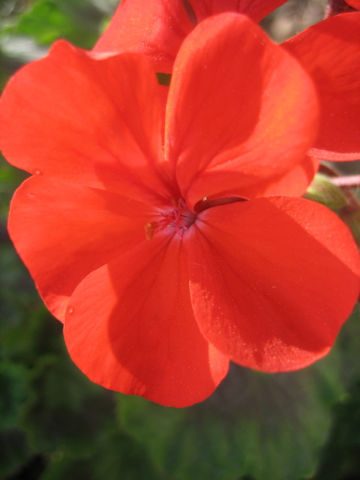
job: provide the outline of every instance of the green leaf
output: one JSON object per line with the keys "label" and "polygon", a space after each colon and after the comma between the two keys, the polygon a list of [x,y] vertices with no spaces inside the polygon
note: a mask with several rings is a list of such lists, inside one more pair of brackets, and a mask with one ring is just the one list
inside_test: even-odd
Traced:
{"label": "green leaf", "polygon": [[[51,460],[45,471],[41,477],[41,480],[62,480],[66,479],[87,480],[93,480],[93,467],[91,463],[91,457],[82,457],[78,456],[76,457],[64,454],[63,452],[58,452],[51,456]],[[93,452],[95,456],[97,452]]]}
{"label": "green leaf", "polygon": [[34,285],[20,259],[8,241],[0,243],[0,282],[1,286],[0,293],[0,359],[23,364],[24,365],[33,366],[41,355],[60,351],[60,335],[61,331],[60,323],[50,316],[37,296]]}
{"label": "green leaf", "polygon": [[3,35],[23,35],[31,37],[41,45],[49,45],[59,38],[65,38],[79,46],[86,48],[91,48],[96,40],[98,35],[101,21],[103,17],[97,9],[93,7],[90,3],[77,0],[37,0],[29,10],[27,10],[8,26],[3,29]]}
{"label": "green leaf", "polygon": [[23,366],[14,364],[9,362],[0,362],[0,390],[1,394],[0,399],[0,429],[9,429],[17,427],[18,425],[19,412],[23,405],[27,395],[27,371]]}
{"label": "green leaf", "polygon": [[324,449],[321,463],[317,474],[315,480],[336,480],[346,478],[357,478],[360,471],[360,459],[359,455],[360,447],[360,377],[352,386],[348,393],[340,403],[336,406],[334,423],[326,446]]}
{"label": "green leaf", "polygon": [[356,210],[352,210],[350,207],[347,212],[345,208],[343,212],[341,212],[341,216],[342,220],[346,223],[353,235],[355,240],[360,247],[360,205]]}
{"label": "green leaf", "polygon": [[18,470],[30,456],[30,453],[27,444],[26,438],[23,431],[16,429],[0,431],[0,478],[7,478],[8,475],[12,474]]}
{"label": "green leaf", "polygon": [[98,459],[94,464],[94,480],[102,480],[105,478],[108,480],[130,480],[134,479],[155,480],[161,480],[165,478],[160,469],[156,468],[150,458],[145,448],[128,434],[121,431],[114,430],[107,435],[103,435],[98,445]]}
{"label": "green leaf", "polygon": [[23,410],[23,422],[31,443],[37,451],[48,453],[58,450],[80,454],[84,454],[91,450],[94,437],[112,421],[112,397],[110,393],[89,381],[65,355],[42,356],[30,379],[32,392]]}
{"label": "green leaf", "polygon": [[330,178],[326,176],[319,173],[315,177],[304,196],[306,198],[322,204],[326,206],[332,210],[338,212],[348,204],[347,198],[341,188],[335,185],[331,182]]}
{"label": "green leaf", "polygon": [[7,212],[11,197],[15,190],[21,182],[27,175],[22,171],[18,170],[6,163],[1,154],[0,155],[0,216],[4,216]]}
{"label": "green leaf", "polygon": [[[326,358],[303,370],[295,372],[269,375],[234,366],[226,379],[214,395],[201,404],[185,409],[164,408],[141,398],[118,396],[118,423],[137,439],[146,448],[158,466],[179,480],[194,478],[201,480],[232,480],[247,475],[259,480],[294,480],[311,476],[316,470],[320,452],[326,441],[330,428],[333,405],[344,396],[347,384],[353,374],[347,370],[358,349],[358,322],[354,316],[345,328],[337,345]],[[344,352],[344,341],[347,346]]]}
{"label": "green leaf", "polygon": [[61,480],[65,479],[88,480],[120,480],[165,480],[169,478],[164,476],[159,470],[155,468],[143,447],[126,433],[112,429],[106,430],[101,430],[93,437],[92,450],[85,456],[79,455],[69,452],[58,452],[51,457],[51,461],[40,480]]}

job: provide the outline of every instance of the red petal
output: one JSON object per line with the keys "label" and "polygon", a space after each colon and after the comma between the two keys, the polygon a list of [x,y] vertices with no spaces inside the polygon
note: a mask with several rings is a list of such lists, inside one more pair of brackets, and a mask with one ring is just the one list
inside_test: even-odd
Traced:
{"label": "red petal", "polygon": [[215,185],[216,194],[210,195],[204,195],[208,198],[223,198],[227,196],[238,196],[251,198],[257,196],[281,195],[294,196],[302,196],[310,185],[319,167],[319,160],[314,157],[309,156],[305,156],[303,160],[290,169],[286,173],[270,179],[258,180],[255,184],[246,186],[246,191],[240,182],[240,186],[233,188],[230,192],[227,190],[220,190],[216,185],[225,185],[233,181],[232,177],[240,177],[239,172],[233,171],[223,171],[205,172],[196,180],[196,187],[193,191],[193,198],[204,198],[203,192],[209,191],[209,185]]}
{"label": "red petal", "polygon": [[126,51],[146,54],[151,60],[157,72],[171,72],[173,61],[184,37],[190,32],[193,26],[184,8],[182,0],[122,0],[115,13],[109,25],[94,47],[95,52],[121,52]]}
{"label": "red petal", "polygon": [[208,16],[225,12],[230,11],[246,14],[254,21],[258,22],[278,7],[286,2],[288,0],[189,0],[196,14],[198,21],[202,20]]}
{"label": "red petal", "polygon": [[307,155],[303,160],[283,175],[273,179],[272,183],[268,182],[264,187],[263,194],[264,196],[273,195],[302,196],[307,190],[319,168],[320,161],[313,157]]}
{"label": "red petal", "polygon": [[66,343],[73,360],[90,379],[108,388],[130,394],[137,394],[164,405],[183,407],[200,401],[209,396],[227,373],[228,360],[207,342],[200,333],[193,316],[189,295],[188,278],[181,240],[175,237],[171,240],[157,237],[144,243],[134,250],[89,275],[80,285],[72,296],[64,330]]}
{"label": "red petal", "polygon": [[351,6],[356,9],[360,9],[360,0],[345,0],[347,1],[345,2]]}
{"label": "red petal", "polygon": [[273,197],[226,205],[203,211],[198,218],[191,239],[188,243],[190,287],[193,309],[201,330],[208,340],[233,360],[244,366],[270,372],[293,370],[306,366],[326,354],[334,342],[339,329],[350,313],[358,297],[360,266],[358,250],[348,230],[335,214],[321,205],[300,198]]}
{"label": "red petal", "polygon": [[166,195],[166,188],[160,178],[160,164],[164,108],[162,92],[155,75],[146,58],[133,54],[99,58],[92,56],[60,40],[46,58],[32,63],[20,70],[10,81],[1,98],[0,107],[0,144],[4,154],[13,165],[33,173],[39,171],[47,175],[60,177],[68,181],[109,188],[123,192],[126,184],[130,192],[138,186]]}
{"label": "red petal", "polygon": [[255,21],[259,21],[287,0],[145,0],[122,0],[111,20],[109,25],[94,47],[94,51],[101,52],[122,52],[126,51],[144,53],[151,59],[157,71],[162,72],[171,72],[175,58],[183,40],[192,29],[195,23],[209,16],[223,12],[232,11],[247,14]]}
{"label": "red petal", "polygon": [[202,197],[216,194],[249,196],[262,193],[266,185],[289,172],[302,162],[316,135],[317,117],[317,101],[311,81],[294,59],[265,35],[260,28],[244,16],[230,13],[215,16],[200,23],[184,42],[176,60],[167,104],[166,155],[176,167],[176,174],[182,191],[190,203],[195,203]]}
{"label": "red petal", "polygon": [[359,128],[360,106],[360,82],[359,78],[360,64],[360,13],[347,13],[334,16],[314,25],[283,44],[286,49],[296,56],[314,80],[319,94],[321,116],[319,132],[312,154],[324,159],[342,161],[360,159],[360,139]]}
{"label": "red petal", "polygon": [[148,209],[142,204],[116,194],[81,186],[70,185],[42,177],[32,177],[23,183],[16,192],[12,201],[9,219],[9,231],[16,248],[34,279],[41,295],[50,311],[59,319],[63,320],[68,300],[74,289],[87,274],[105,263],[115,256],[145,239],[144,226],[149,218]]}

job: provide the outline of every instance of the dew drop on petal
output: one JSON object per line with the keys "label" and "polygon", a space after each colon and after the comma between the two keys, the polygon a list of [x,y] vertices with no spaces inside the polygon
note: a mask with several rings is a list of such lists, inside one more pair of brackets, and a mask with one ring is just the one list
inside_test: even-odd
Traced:
{"label": "dew drop on petal", "polygon": [[74,308],[73,307],[69,307],[68,310],[68,314],[73,314],[74,310]]}
{"label": "dew drop on petal", "polygon": [[35,175],[41,175],[41,171],[39,170],[35,170],[34,174],[35,172]]}

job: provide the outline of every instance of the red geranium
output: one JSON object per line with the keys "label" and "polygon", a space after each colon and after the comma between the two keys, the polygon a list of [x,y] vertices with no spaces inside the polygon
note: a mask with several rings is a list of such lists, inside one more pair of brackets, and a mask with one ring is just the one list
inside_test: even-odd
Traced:
{"label": "red geranium", "polygon": [[113,16],[109,25],[94,47],[95,51],[119,52],[128,51],[146,54],[151,60],[157,72],[171,72],[174,61],[181,44],[184,39],[192,30],[197,23],[210,16],[226,12],[235,12],[248,15],[253,21],[258,22],[288,0],[122,0]]}
{"label": "red geranium", "polygon": [[345,0],[347,4],[356,9],[360,9],[360,0]]}
{"label": "red geranium", "polygon": [[[320,159],[342,161],[360,159],[359,117],[360,111],[360,84],[358,72],[360,71],[360,12],[339,15],[320,22],[282,44],[290,52],[298,59],[311,77],[317,88],[320,104],[320,124],[317,137],[311,154]],[[194,22],[199,22],[208,16],[225,11],[236,11],[248,14],[253,20],[258,21],[286,1],[272,0],[126,0],[121,2],[108,27],[95,46],[95,51],[134,51],[146,54],[150,58],[157,72],[171,72],[176,54],[184,38],[194,27]],[[350,4],[354,6],[358,0],[351,0]],[[235,54],[242,48],[239,44]]]}
{"label": "red geranium", "polygon": [[306,154],[316,138],[318,121],[318,98],[311,80],[293,57],[268,39],[261,29],[244,16],[230,12],[203,21],[186,37],[176,59],[167,102],[148,58],[132,53],[101,55],[80,50],[60,40],[47,57],[23,68],[9,83],[0,101],[1,145],[9,162],[34,174],[17,191],[10,207],[9,230],[16,247],[29,269],[48,308],[64,323],[65,342],[74,361],[92,380],[108,388],[145,397],[164,405],[185,406],[205,399],[226,375],[229,361],[268,372],[295,370],[313,362],[328,353],[340,328],[351,311],[359,292],[359,254],[348,230],[334,214],[319,204],[282,194],[299,195],[308,187],[318,163]]}

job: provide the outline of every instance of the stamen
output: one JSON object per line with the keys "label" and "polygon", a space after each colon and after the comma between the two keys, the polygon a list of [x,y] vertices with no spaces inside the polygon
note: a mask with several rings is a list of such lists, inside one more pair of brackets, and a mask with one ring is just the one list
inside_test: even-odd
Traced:
{"label": "stamen", "polygon": [[217,198],[211,198],[205,196],[195,204],[194,210],[190,210],[183,199],[173,201],[173,206],[169,206],[169,208],[160,210],[155,216],[155,220],[150,222],[145,225],[145,235],[146,239],[151,240],[157,232],[165,232],[171,235],[175,234],[182,236],[195,222],[198,214],[204,210],[218,206],[230,204],[231,203],[247,201],[247,198],[236,196]]}
{"label": "stamen", "polygon": [[186,12],[190,20],[193,24],[193,25],[197,25],[198,21],[196,15],[192,6],[189,0],[182,0],[183,5]]}
{"label": "stamen", "polygon": [[247,201],[247,198],[238,196],[225,197],[221,198],[210,198],[206,196],[205,195],[202,199],[195,204],[194,210],[197,214],[203,211],[204,210],[218,206],[229,204],[231,203]]}
{"label": "stamen", "polygon": [[151,240],[158,226],[157,222],[153,221],[148,223],[147,223],[144,228],[145,230],[145,236],[147,240]]}
{"label": "stamen", "polygon": [[145,235],[146,239],[151,240],[156,233],[161,231],[182,236],[189,229],[196,219],[196,214],[187,207],[183,199],[178,200],[180,201],[174,202],[174,206],[159,212],[156,217],[156,220],[150,222],[145,225]]}

